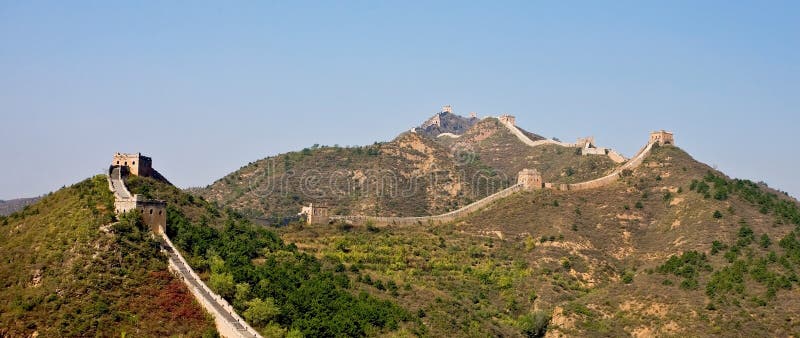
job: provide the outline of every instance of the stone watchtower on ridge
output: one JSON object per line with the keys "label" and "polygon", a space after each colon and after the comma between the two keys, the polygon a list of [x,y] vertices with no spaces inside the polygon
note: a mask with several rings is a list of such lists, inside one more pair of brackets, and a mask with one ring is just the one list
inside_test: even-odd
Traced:
{"label": "stone watchtower on ridge", "polygon": [[309,206],[301,208],[301,212],[297,216],[305,215],[306,217],[307,224],[324,224],[328,223],[329,219],[328,209],[327,205],[323,204],[317,204],[309,203]]}
{"label": "stone watchtower on ridge", "polygon": [[672,132],[670,132],[663,130],[651,132],[649,142],[652,143],[662,145],[673,145],[675,144],[674,140],[674,136]]}
{"label": "stone watchtower on ridge", "polygon": [[518,174],[517,183],[522,185],[524,189],[529,190],[537,190],[543,188],[544,184],[541,174],[535,169],[522,169]]}
{"label": "stone watchtower on ridge", "polygon": [[505,114],[498,116],[499,121],[505,124],[510,125],[515,125],[515,117],[511,115]]}
{"label": "stone watchtower on ridge", "polygon": [[166,202],[158,200],[149,200],[137,194],[131,195],[125,185],[124,179],[129,174],[145,177],[159,176],[152,168],[152,161],[150,157],[144,156],[139,153],[132,154],[120,153],[115,153],[109,168],[109,178],[110,188],[115,196],[115,209],[117,213],[122,213],[137,210],[142,214],[143,221],[155,233],[160,233],[165,232],[166,226]]}
{"label": "stone watchtower on ridge", "polygon": [[134,175],[139,176],[147,177],[151,176],[153,172],[152,167],[152,159],[149,157],[141,155],[141,153],[120,153],[118,152],[113,155],[112,166],[126,167],[129,172]]}

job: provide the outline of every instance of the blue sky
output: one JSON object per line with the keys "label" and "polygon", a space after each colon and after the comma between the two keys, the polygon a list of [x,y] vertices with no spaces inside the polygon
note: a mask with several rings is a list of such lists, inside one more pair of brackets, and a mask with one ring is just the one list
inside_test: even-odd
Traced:
{"label": "blue sky", "polygon": [[115,151],[146,153],[154,158],[154,166],[178,186],[203,186],[253,160],[315,144],[361,145],[390,139],[436,113],[441,105],[452,104],[457,113],[477,112],[481,115],[516,114],[519,126],[537,133],[566,140],[593,134],[599,143],[630,155],[645,143],[651,129],[674,130],[678,145],[698,159],[734,176],[756,180],[800,196],[796,130],[800,117],[800,2],[759,1],[463,2],[362,1],[358,2],[110,2],[4,1],[0,9],[0,199],[39,195],[102,171]]}

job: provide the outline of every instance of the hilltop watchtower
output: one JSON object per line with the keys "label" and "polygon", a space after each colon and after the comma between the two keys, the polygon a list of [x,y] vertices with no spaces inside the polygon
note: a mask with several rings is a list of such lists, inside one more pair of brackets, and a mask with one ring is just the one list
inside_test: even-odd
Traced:
{"label": "hilltop watchtower", "polygon": [[125,178],[129,174],[159,178],[161,177],[152,167],[152,161],[150,157],[142,156],[141,153],[130,154],[122,153],[115,153],[113,157],[108,176],[110,190],[114,193],[115,199],[115,210],[117,214],[138,210],[142,215],[144,223],[149,226],[154,233],[161,233],[165,232],[166,226],[166,201],[146,199],[138,194],[131,194],[125,185]]}
{"label": "hilltop watchtower", "polygon": [[450,105],[444,105],[443,107],[442,105],[441,112],[444,113],[452,113],[452,106]]}
{"label": "hilltop watchtower", "polygon": [[518,174],[517,182],[522,185],[524,189],[529,190],[537,190],[543,188],[543,182],[541,174],[535,169],[522,169]]}
{"label": "hilltop watchtower", "polygon": [[674,145],[674,137],[673,133],[663,130],[655,131],[650,134],[650,138],[649,143],[656,143],[660,145]]}
{"label": "hilltop watchtower", "polygon": [[325,224],[329,221],[328,207],[323,204],[317,204],[309,203],[309,206],[301,208],[299,215],[306,215],[307,224]]}
{"label": "hilltop watchtower", "polygon": [[499,122],[501,122],[508,125],[515,125],[515,117],[511,115],[505,114],[502,115],[497,118],[501,121]]}
{"label": "hilltop watchtower", "polygon": [[120,152],[114,154],[111,166],[127,167],[128,171],[133,175],[147,177],[152,176],[153,172],[152,165],[152,159],[149,157],[141,155],[141,153],[118,153]]}

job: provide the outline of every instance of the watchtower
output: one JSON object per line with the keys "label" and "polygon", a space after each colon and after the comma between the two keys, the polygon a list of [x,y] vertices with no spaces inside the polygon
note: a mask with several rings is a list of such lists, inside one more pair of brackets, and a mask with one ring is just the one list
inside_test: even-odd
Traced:
{"label": "watchtower", "polygon": [[535,169],[522,169],[518,174],[517,182],[522,185],[524,189],[529,190],[537,190],[542,188],[544,186],[541,174]]}
{"label": "watchtower", "polygon": [[515,125],[515,117],[511,115],[505,114],[504,114],[498,117],[499,121],[501,122],[508,125]]}
{"label": "watchtower", "polygon": [[326,224],[329,220],[328,208],[325,204],[320,204],[314,205],[313,203],[309,203],[309,206],[305,207],[302,207],[301,211],[299,215],[306,215],[307,224]]}
{"label": "watchtower", "polygon": [[674,137],[673,133],[663,130],[655,131],[650,134],[650,138],[649,143],[656,143],[660,145],[674,145]]}
{"label": "watchtower", "polygon": [[127,167],[128,171],[133,175],[147,177],[151,176],[153,172],[152,167],[152,161],[150,157],[144,156],[139,153],[118,153],[120,152],[114,154],[111,165],[114,166]]}
{"label": "watchtower", "polygon": [[441,112],[446,113],[452,113],[452,109],[451,105],[445,105],[441,107]]}

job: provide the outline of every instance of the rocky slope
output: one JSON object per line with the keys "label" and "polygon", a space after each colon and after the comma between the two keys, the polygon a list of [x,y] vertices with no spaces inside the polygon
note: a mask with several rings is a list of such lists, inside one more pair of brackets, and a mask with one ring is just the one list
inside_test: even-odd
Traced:
{"label": "rocky slope", "polygon": [[448,133],[454,135],[461,135],[479,121],[477,117],[464,117],[447,111],[443,111],[426,120],[422,125],[413,129],[414,132],[430,137],[436,137],[441,134]]}

